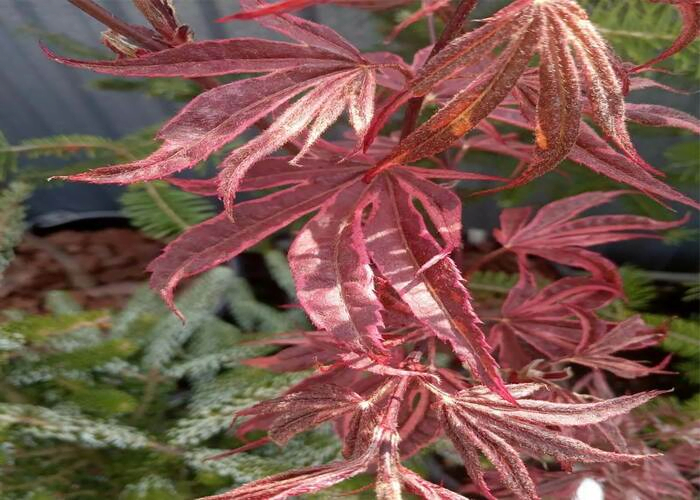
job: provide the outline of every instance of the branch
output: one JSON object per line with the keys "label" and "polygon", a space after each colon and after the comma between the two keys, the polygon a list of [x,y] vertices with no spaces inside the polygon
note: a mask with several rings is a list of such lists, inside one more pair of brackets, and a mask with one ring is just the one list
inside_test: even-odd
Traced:
{"label": "branch", "polygon": [[148,50],[159,51],[169,47],[165,44],[157,41],[144,34],[131,25],[123,21],[104,8],[97,4],[92,0],[67,0],[72,4],[87,14],[114,31],[128,38],[133,42]]}
{"label": "branch", "polygon": [[[440,37],[433,47],[426,61],[426,63],[440,51],[454,38],[459,35],[462,27],[467,17],[476,4],[477,0],[462,0],[442,32]],[[409,135],[414,129],[416,125],[424,99],[424,95],[420,97],[415,97],[409,100],[404,117],[404,121],[400,139],[402,139]]]}
{"label": "branch", "polygon": [[464,277],[467,278],[486,264],[494,259],[499,256],[508,251],[507,247],[501,247],[482,256],[475,262],[471,265],[468,268],[464,273]]}
{"label": "branch", "polygon": [[[92,0],[66,0],[87,14],[114,31],[128,38],[133,42],[150,51],[159,51],[170,48],[167,44],[157,41],[144,34],[133,26],[123,21],[115,16],[109,11],[96,3]],[[192,80],[200,85],[205,91],[216,87],[220,84],[214,77],[203,77],[201,78],[193,78]],[[291,154],[295,154],[299,151],[293,144],[288,144],[284,146]],[[267,127],[267,122],[261,120],[255,124],[263,131]]]}

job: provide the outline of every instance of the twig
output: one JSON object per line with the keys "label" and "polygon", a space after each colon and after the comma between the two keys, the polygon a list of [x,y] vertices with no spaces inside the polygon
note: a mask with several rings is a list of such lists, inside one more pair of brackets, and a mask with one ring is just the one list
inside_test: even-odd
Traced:
{"label": "twig", "polygon": [[486,254],[481,257],[464,272],[464,276],[468,277],[486,264],[507,251],[507,248],[502,247]]}
{"label": "twig", "polygon": [[[426,63],[447,45],[453,38],[459,34],[466,18],[475,5],[477,0],[462,0],[456,9],[454,14],[449,21],[441,33],[440,37],[434,45],[426,61]],[[404,121],[400,139],[402,139],[409,135],[414,129],[417,122],[424,99],[424,95],[420,97],[415,97],[409,100],[404,117]]]}
{"label": "twig", "polygon": [[146,379],[146,383],[142,400],[139,406],[131,416],[136,420],[140,419],[146,412],[156,394],[156,389],[161,379],[158,368],[152,368],[147,375]]}
{"label": "twig", "polygon": [[142,33],[134,27],[116,17],[109,11],[96,3],[92,0],[67,0],[72,4],[84,12],[114,31],[128,38],[144,48],[154,51],[159,51],[168,48],[166,44],[157,41]]}
{"label": "twig", "polygon": [[74,288],[85,289],[93,287],[97,284],[90,275],[84,272],[82,268],[75,259],[48,241],[28,233],[25,236],[25,241],[35,248],[42,250],[60,264],[67,273],[69,281]]}

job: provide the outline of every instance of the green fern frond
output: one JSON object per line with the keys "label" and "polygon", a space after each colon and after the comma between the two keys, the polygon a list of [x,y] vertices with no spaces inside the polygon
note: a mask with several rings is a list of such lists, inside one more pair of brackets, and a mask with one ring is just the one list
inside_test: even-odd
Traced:
{"label": "green fern frond", "polygon": [[0,181],[5,181],[8,177],[8,175],[16,170],[17,166],[17,155],[8,149],[12,146],[7,140],[5,135],[0,131]]}
{"label": "green fern frond", "polygon": [[[692,416],[697,420],[700,419],[700,393],[696,393],[695,395],[682,402],[681,406],[684,412]],[[696,364],[694,369],[699,370],[698,364]],[[700,379],[700,375],[699,377],[696,379]]]}
{"label": "green fern frond", "polygon": [[[672,43],[681,28],[681,21],[677,11],[672,6],[640,0],[584,0],[583,5],[588,9],[591,18],[604,36],[624,59],[639,64],[651,59]],[[696,79],[700,74],[697,62],[700,55],[700,44],[694,43],[684,51],[671,58],[665,65],[677,73],[685,73]]]}
{"label": "green fern frond", "polygon": [[17,31],[19,34],[24,35],[33,43],[37,40],[41,40],[65,56],[69,56],[84,59],[96,59],[100,60],[109,57],[110,53],[108,51],[91,47],[80,41],[66,34],[50,32],[38,27],[29,25],[21,26]]}
{"label": "green fern frond", "polygon": [[170,365],[164,373],[168,376],[176,378],[187,378],[195,383],[210,380],[224,368],[231,368],[243,360],[269,353],[273,349],[265,346],[250,346],[240,345],[242,338],[241,332],[234,326],[218,318],[210,318],[194,333],[187,347],[184,361]]}
{"label": "green fern frond", "polygon": [[138,407],[138,400],[130,394],[122,390],[111,387],[99,387],[85,382],[72,380],[60,380],[59,385],[66,389],[68,394],[66,400],[70,403],[75,405],[87,414],[108,418],[120,415],[132,413]]}
{"label": "green fern frond", "polygon": [[29,158],[54,157],[62,158],[78,154],[84,154],[88,157],[94,157],[97,151],[105,150],[123,158],[129,158],[131,153],[113,140],[98,136],[90,135],[79,135],[61,135],[49,137],[29,139],[13,146],[6,146],[0,149],[0,153],[7,152],[24,155]]}
{"label": "green fern frond", "polygon": [[197,385],[190,403],[187,417],[180,419],[169,432],[170,443],[182,446],[191,446],[200,444],[230,427],[234,413],[259,401],[277,396],[288,387],[304,378],[309,373],[301,372],[295,373],[277,374],[251,367],[235,367],[216,378]]}
{"label": "green fern frond", "polygon": [[628,308],[638,311],[644,311],[656,297],[658,292],[652,280],[644,271],[629,265],[625,265],[620,268],[620,272],[623,283],[623,288],[627,302]]}
{"label": "green fern frond", "polygon": [[683,357],[692,358],[696,361],[700,356],[700,322],[681,319],[674,319],[670,325],[670,331],[662,346],[667,350],[673,352]]}
{"label": "green fern frond", "polygon": [[15,182],[11,184],[8,188],[0,192],[0,277],[10,262],[14,255],[14,248],[19,242],[25,230],[25,213],[24,202],[30,194],[30,190],[27,184]]}
{"label": "green fern frond", "polygon": [[42,368],[50,368],[66,370],[86,371],[117,358],[127,358],[136,352],[138,348],[135,342],[125,339],[109,339],[95,345],[64,352],[54,354],[44,357],[41,362]]}
{"label": "green fern frond", "polygon": [[149,236],[156,239],[165,239],[175,236],[190,227],[214,215],[213,205],[206,198],[182,191],[164,182],[151,182],[146,184],[131,185],[120,199],[124,213],[130,220],[133,225]]}
{"label": "green fern frond", "polygon": [[157,141],[154,140],[162,124],[156,124],[145,127],[134,132],[121,137],[116,142],[121,146],[129,151],[134,158],[139,158],[153,152],[157,147]]}
{"label": "green fern frond", "polygon": [[700,283],[691,283],[693,284],[688,284],[688,288],[685,293],[683,299],[686,302],[692,302],[700,300]]}
{"label": "green fern frond", "polygon": [[62,290],[51,290],[45,294],[44,304],[45,308],[51,313],[55,315],[77,314],[84,310],[81,306],[69,292]]}
{"label": "green fern frond", "polygon": [[244,483],[294,468],[306,467],[328,463],[338,458],[340,450],[337,438],[325,428],[303,433],[303,434],[294,438],[282,448],[272,444],[263,446],[253,452],[234,455],[216,460],[207,460],[212,456],[229,451],[224,449],[197,448],[186,454],[186,459],[191,467],[201,471],[206,471],[224,477],[229,477],[237,483]]}
{"label": "green fern frond", "polygon": [[278,286],[285,292],[289,299],[293,300],[296,299],[296,288],[294,280],[291,273],[287,259],[284,253],[278,250],[274,249],[263,252],[263,256],[268,270],[270,274]]}
{"label": "green fern frond", "polygon": [[678,143],[668,148],[664,153],[668,163],[667,162],[669,176],[678,186],[693,186],[697,188],[700,184],[700,143],[696,140],[691,140]]}
{"label": "green fern frond", "polygon": [[161,298],[156,295],[147,285],[142,285],[136,290],[123,309],[113,317],[112,324],[111,335],[114,337],[121,337],[149,330],[157,321],[167,315],[173,314],[167,308]]}
{"label": "green fern frond", "polygon": [[516,284],[518,280],[518,275],[506,273],[501,271],[476,271],[469,279],[469,288],[476,292],[483,292],[499,294],[507,294]]}
{"label": "green fern frond", "polygon": [[0,403],[0,431],[4,430],[9,431],[15,430],[26,436],[31,436],[38,439],[49,439],[64,442],[81,444],[90,448],[100,448],[111,447],[125,449],[138,449],[157,448],[156,444],[145,434],[134,428],[83,416],[77,413],[71,413],[33,405]]}
{"label": "green fern frond", "polygon": [[217,317],[211,317],[195,332],[187,346],[187,358],[193,358],[218,353],[225,349],[233,347],[239,344],[243,338],[240,330],[233,325]]}
{"label": "green fern frond", "polygon": [[187,497],[179,493],[176,486],[172,481],[160,476],[151,474],[143,478],[137,482],[126,486],[120,495],[118,500],[185,500]]}
{"label": "green fern frond", "polygon": [[91,87],[98,90],[122,92],[138,92],[151,97],[160,98],[178,102],[189,101],[198,95],[201,91],[201,87],[191,81],[168,78],[159,78],[136,80],[127,80],[115,78],[99,78],[89,83]]}
{"label": "green fern frond", "polygon": [[99,327],[105,323],[109,317],[108,313],[99,310],[58,315],[44,315],[32,316],[16,321],[0,324],[0,335],[5,334],[9,335],[20,336],[27,342],[36,345],[41,345],[59,337],[67,335],[88,327]]}
{"label": "green fern frond", "polygon": [[148,343],[146,347],[142,361],[143,367],[154,368],[162,368],[182,352],[183,346],[190,338],[194,331],[202,325],[216,310],[222,297],[232,285],[234,276],[230,269],[221,267],[214,269],[199,277],[193,285],[183,293],[177,301],[178,308],[188,320],[183,324],[174,314],[169,314],[158,322],[149,334]]}
{"label": "green fern frond", "polygon": [[285,313],[294,311],[282,311],[261,302],[256,299],[250,286],[247,281],[239,277],[235,277],[231,287],[226,296],[228,306],[238,325],[243,331],[254,332],[274,333],[290,330],[290,320],[293,316]]}
{"label": "green fern frond", "polygon": [[659,315],[644,315],[644,319],[650,324],[655,325],[667,324],[669,332],[662,345],[664,349],[674,354],[675,356],[674,368],[680,372],[687,380],[694,384],[700,385],[700,333],[700,321],[687,319],[675,318],[669,322],[667,317]]}

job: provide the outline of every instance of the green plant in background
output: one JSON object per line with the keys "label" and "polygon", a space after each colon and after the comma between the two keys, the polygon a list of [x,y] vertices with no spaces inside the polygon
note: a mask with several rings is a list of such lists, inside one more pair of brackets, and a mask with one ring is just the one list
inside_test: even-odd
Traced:
{"label": "green plant in background", "polygon": [[[143,286],[122,311],[83,311],[66,292],[49,293],[46,303],[49,314],[29,317],[18,311],[3,311],[0,322],[0,477],[1,498],[109,498],[153,500],[196,497],[290,467],[322,463],[334,458],[339,450],[331,433],[324,430],[302,436],[282,451],[272,446],[263,447],[253,454],[238,455],[214,461],[207,459],[241,443],[225,433],[235,411],[275,395],[307,373],[278,374],[239,364],[241,360],[271,352],[271,347],[245,344],[261,334],[307,328],[303,315],[295,310],[279,310],[256,300],[250,285],[227,268],[218,268],[199,278],[181,297],[178,304],[189,319],[185,325],[167,311],[162,302]],[[280,288],[286,288],[288,271],[280,267],[281,258],[274,250],[265,256],[278,267],[270,274],[279,277]],[[220,314],[225,309],[235,318],[233,323],[222,320]]]}
{"label": "green plant in background", "polygon": [[[307,327],[302,311],[277,309],[257,300],[249,283],[227,268],[218,268],[200,278],[181,296],[178,304],[189,320],[181,324],[144,285],[122,311],[82,310],[66,292],[50,292],[45,305],[50,314],[35,316],[5,309],[0,316],[0,438],[0,493],[7,499],[109,498],[150,500],[193,498],[287,468],[325,462],[335,457],[339,450],[332,433],[324,430],[302,435],[282,450],[270,444],[254,452],[213,460],[208,459],[242,443],[227,434],[233,412],[274,396],[308,373],[278,374],[240,364],[243,359],[273,353],[274,347],[248,344],[266,335]],[[665,348],[681,360],[672,367],[683,372],[692,386],[700,386],[700,378],[695,361],[700,353],[700,318],[671,320]],[[624,267],[622,272],[629,301],[610,305],[610,318],[623,319],[647,308],[655,296],[655,288],[643,271]],[[486,271],[474,274],[471,281],[474,297],[486,304],[493,294],[505,296],[518,278],[513,274]],[[263,257],[277,286],[293,301],[293,289],[283,253],[268,249]],[[449,464],[453,454],[441,440],[414,460],[412,467],[420,471],[438,456]],[[362,477],[341,486],[347,492],[366,486],[368,478]],[[684,402],[685,412],[697,413],[697,400]],[[650,323],[669,321],[665,316],[645,314]],[[232,322],[221,319],[223,309],[230,314]],[[318,498],[335,498],[339,489]],[[361,493],[346,498],[372,498]]]}
{"label": "green plant in background", "polygon": [[[10,145],[0,136],[0,168],[6,172],[5,178],[20,179],[25,185],[34,189],[46,187],[46,177],[50,175],[64,175],[101,165],[121,162],[152,151],[154,127],[149,127],[141,131],[116,139],[85,135],[66,135],[26,140],[16,145]],[[129,218],[133,226],[143,231],[147,236],[158,239],[167,239],[212,216],[214,211],[211,201],[207,198],[184,192],[165,183],[135,185],[128,187],[120,198],[124,215]],[[61,166],[47,169],[43,163],[60,161]],[[55,184],[62,184],[58,181],[51,182]]]}
{"label": "green plant in background", "polygon": [[24,203],[29,196],[30,190],[26,184],[18,182],[14,182],[9,185],[7,189],[0,191],[0,277],[12,258],[14,248],[19,242],[25,230],[25,214]]}

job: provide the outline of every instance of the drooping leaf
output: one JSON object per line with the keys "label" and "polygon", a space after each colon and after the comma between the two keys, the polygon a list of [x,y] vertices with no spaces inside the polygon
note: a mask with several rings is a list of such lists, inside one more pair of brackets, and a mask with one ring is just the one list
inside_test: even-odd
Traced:
{"label": "drooping leaf", "polygon": [[675,109],[660,105],[628,103],[627,106],[627,119],[645,126],[662,127],[672,127],[685,129],[700,135],[700,120],[689,114]]}
{"label": "drooping leaf", "polygon": [[657,396],[659,392],[650,392],[593,403],[577,404],[565,404],[526,399],[532,393],[543,386],[536,384],[518,384],[506,386],[518,399],[518,407],[486,397],[479,388],[465,390],[454,396],[445,397],[441,406],[441,421],[446,433],[465,462],[467,470],[488,498],[494,498],[484,480],[478,460],[481,451],[494,466],[504,484],[520,499],[539,499],[535,486],[517,450],[522,450],[537,454],[546,454],[565,464],[573,462],[639,462],[645,459],[646,455],[633,455],[603,451],[547,428],[547,426],[578,426],[595,424],[625,413]]}
{"label": "drooping leaf", "polygon": [[213,216],[214,210],[209,200],[158,182],[132,186],[119,198],[125,215],[129,218],[132,225],[138,228],[151,238],[164,239],[177,235],[191,226]]}
{"label": "drooping leaf", "polygon": [[670,4],[675,6],[681,15],[683,23],[682,31],[670,47],[657,56],[641,65],[638,66],[632,70],[637,72],[647,70],[657,63],[669,58],[682,50],[693,42],[697,37],[700,30],[700,2],[697,0],[648,0],[654,3]]}
{"label": "drooping leaf", "polygon": [[[386,175],[376,179],[378,205],[373,208],[365,227],[365,237],[372,259],[382,273],[412,310],[413,314],[441,340],[450,345],[464,365],[468,367],[474,376],[504,397],[510,399],[501,379],[496,362],[489,353],[489,347],[480,328],[480,321],[472,309],[470,296],[453,261],[443,253],[440,246],[428,231],[422,218],[413,203],[412,195],[404,189],[396,178]],[[425,269],[426,264],[433,264]]]}
{"label": "drooping leaf", "polygon": [[10,263],[14,255],[14,248],[20,241],[25,230],[25,209],[23,205],[30,193],[29,186],[22,183],[16,182],[11,184],[5,189],[0,192],[0,278],[3,272]]}
{"label": "drooping leaf", "polygon": [[350,182],[362,172],[356,168],[323,168],[324,164],[308,168],[299,168],[286,174],[279,171],[287,169],[285,160],[260,162],[258,172],[253,171],[246,189],[260,189],[292,184],[290,188],[259,198],[241,203],[238,208],[239,212],[235,221],[221,214],[192,228],[168,245],[162,254],[148,266],[151,273],[151,286],[161,294],[166,302],[172,307],[173,292],[179,282],[188,277],[200,273],[232,258],[274,232],[284,227],[305,214],[318,208],[344,184]]}
{"label": "drooping leaf", "polygon": [[380,314],[381,305],[373,289],[373,277],[361,229],[361,225],[364,208],[371,203],[368,186],[361,182],[356,182],[339,192],[326,203],[321,210],[299,233],[289,251],[289,260],[297,287],[299,300],[317,327],[328,331],[339,342],[351,350],[377,352],[383,351],[379,329],[383,326]]}

